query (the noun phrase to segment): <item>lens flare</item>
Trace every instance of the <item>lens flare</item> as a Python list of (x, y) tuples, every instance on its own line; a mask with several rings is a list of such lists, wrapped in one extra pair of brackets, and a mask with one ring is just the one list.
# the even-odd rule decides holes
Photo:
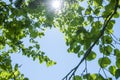
[(52, 7), (55, 9), (60, 9), (61, 5), (61, 4), (60, 0), (53, 0), (52, 3)]

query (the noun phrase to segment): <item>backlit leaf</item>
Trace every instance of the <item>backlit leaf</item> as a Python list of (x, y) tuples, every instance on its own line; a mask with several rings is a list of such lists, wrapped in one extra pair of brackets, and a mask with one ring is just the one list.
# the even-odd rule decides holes
[(94, 0), (94, 5), (99, 6), (101, 6), (103, 1), (104, 0)]
[(115, 75), (116, 67), (114, 66), (110, 66), (109, 68), (109, 72), (114, 76)]
[(101, 68), (104, 68), (111, 64), (111, 60), (107, 57), (102, 57), (104, 58), (99, 58), (98, 63)]
[(86, 60), (90, 61), (96, 58), (96, 53), (92, 51), (91, 51), (89, 55), (87, 56)]

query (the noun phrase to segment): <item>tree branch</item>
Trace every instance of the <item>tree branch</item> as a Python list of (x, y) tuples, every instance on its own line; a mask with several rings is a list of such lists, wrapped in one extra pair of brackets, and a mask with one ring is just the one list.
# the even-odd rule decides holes
[[(80, 61), (77, 66), (72, 69), (62, 80), (67, 79), (67, 77), (70, 75), (70, 77), (69, 80), (72, 78), (73, 74), (75, 74), (79, 66), (81, 65), (81, 64), (86, 58), (90, 53), (92, 49), (99, 40), (103, 35), (109, 22), (112, 18), (114, 16), (114, 14), (116, 14), (117, 11), (118, 5), (119, 4), (119, 0), (116, 0), (116, 3), (115, 3), (115, 8), (114, 8), (114, 11), (109, 14), (108, 15), (106, 18), (103, 25), (103, 28), (101, 29), (100, 33), (97, 39), (94, 42), (88, 49), (84, 54), (83, 58)], [(71, 75), (70, 75), (71, 74)]]

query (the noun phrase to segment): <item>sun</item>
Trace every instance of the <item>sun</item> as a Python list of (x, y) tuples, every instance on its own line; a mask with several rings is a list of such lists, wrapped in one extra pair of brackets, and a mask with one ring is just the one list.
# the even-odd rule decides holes
[(53, 0), (52, 3), (52, 7), (55, 9), (60, 9), (61, 7), (61, 1), (59, 0)]

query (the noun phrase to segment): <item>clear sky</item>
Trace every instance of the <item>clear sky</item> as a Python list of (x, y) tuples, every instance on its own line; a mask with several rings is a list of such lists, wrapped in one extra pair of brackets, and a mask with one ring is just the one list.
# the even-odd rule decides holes
[[(18, 63), (19, 65), (23, 64), (22, 65), (20, 68), (21, 73), (23, 73), (27, 78), (28, 76), (29, 80), (61, 80), (71, 69), (77, 65), (80, 60), (81, 59), (76, 56), (78, 55), (73, 54), (69, 54), (67, 51), (67, 45), (66, 47), (64, 37), (62, 33), (60, 33), (58, 29), (52, 28), (51, 30), (49, 29), (46, 30), (45, 35), (40, 41), (39, 40), (41, 46), (41, 50), (43, 50), (46, 54), (47, 55), (53, 60), (54, 60), (58, 63), (55, 65), (50, 67), (46, 67), (46, 65), (44, 64), (39, 64), (39, 62), (37, 61), (32, 61), (32, 59), (25, 57), (27, 56), (22, 56), (20, 52), (20, 54), (14, 54), (10, 55), (12, 56), (12, 64)], [(93, 73), (98, 71), (99, 68), (98, 67), (97, 69), (98, 65), (96, 61), (92, 61), (92, 63), (90, 62), (88, 66), (89, 67), (88, 71), (93, 72)], [(119, 29), (120, 19), (116, 21), (118, 22), (117, 23), (115, 29), (114, 27), (115, 33), (119, 38), (120, 36)], [(83, 65), (79, 68), (79, 72), (82, 72), (82, 71), (84, 68), (84, 64), (81, 64)], [(26, 39), (26, 45), (29, 45)], [(96, 52), (97, 50), (95, 46)], [(79, 74), (81, 73), (79, 73), (77, 73)]]

